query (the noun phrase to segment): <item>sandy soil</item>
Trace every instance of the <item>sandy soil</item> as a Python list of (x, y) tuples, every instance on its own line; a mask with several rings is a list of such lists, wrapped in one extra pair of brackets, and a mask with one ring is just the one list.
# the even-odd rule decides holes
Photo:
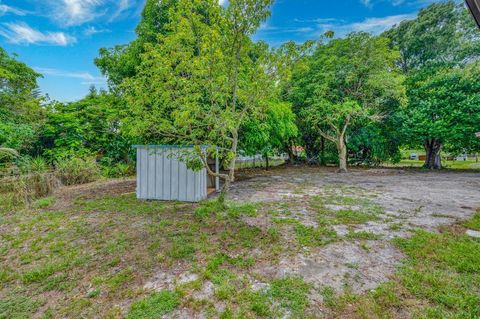
[[(480, 205), (480, 173), (470, 172), (427, 172), (419, 170), (380, 169), (354, 170), (346, 174), (337, 174), (331, 169), (325, 169), (305, 167), (275, 169), (269, 172), (255, 171), (245, 172), (234, 185), (230, 194), (230, 199), (239, 201), (276, 202), (288, 202), (289, 208), (300, 222), (308, 226), (316, 225), (316, 212), (309, 204), (309, 200), (315, 196), (329, 195), (367, 198), (385, 209), (378, 220), (354, 226), (354, 231), (366, 231), (379, 235), (380, 240), (340, 240), (325, 246), (311, 249), (307, 253), (283, 257), (280, 264), (275, 266), (265, 265), (255, 271), (261, 274), (270, 276), (299, 275), (318, 288), (329, 286), (340, 292), (347, 286), (358, 293), (375, 288), (381, 283), (388, 280), (402, 260), (403, 256), (391, 243), (392, 238), (409, 236), (414, 230), (419, 228), (437, 232), (442, 225), (450, 225), (469, 218)], [(255, 224), (260, 227), (267, 227), (269, 219), (261, 217), (245, 220), (250, 224)], [(350, 230), (346, 226), (337, 224), (334, 228), (339, 236), (343, 236)], [(329, 209), (342, 209), (332, 204)]]

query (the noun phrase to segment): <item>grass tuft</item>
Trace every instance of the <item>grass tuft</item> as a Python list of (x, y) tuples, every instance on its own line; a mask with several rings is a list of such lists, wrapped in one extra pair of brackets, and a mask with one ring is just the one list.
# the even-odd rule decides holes
[(175, 310), (180, 303), (178, 295), (170, 291), (165, 290), (160, 292), (155, 293), (141, 300), (137, 301), (133, 303), (128, 314), (126, 318), (129, 319), (156, 319)]

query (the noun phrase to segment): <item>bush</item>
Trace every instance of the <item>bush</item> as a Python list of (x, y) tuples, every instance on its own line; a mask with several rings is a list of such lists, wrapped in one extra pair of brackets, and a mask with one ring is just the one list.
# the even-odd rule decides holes
[(21, 173), (25, 174), (32, 173), (46, 173), (49, 169), (50, 168), (45, 159), (41, 157), (36, 157), (34, 158), (26, 156), (27, 157), (22, 157), (17, 160), (17, 165)]
[(99, 179), (100, 175), (100, 168), (95, 159), (93, 158), (83, 158), (71, 157), (73, 158), (64, 159), (57, 161), (55, 165), (55, 173), (56, 175), (64, 185), (70, 185), (83, 184), (95, 181)]
[(121, 163), (117, 163), (119, 164), (114, 164), (106, 166), (103, 167), (102, 172), (103, 176), (111, 178), (116, 178), (133, 176), (135, 173), (135, 168), (133, 165), (129, 164)]

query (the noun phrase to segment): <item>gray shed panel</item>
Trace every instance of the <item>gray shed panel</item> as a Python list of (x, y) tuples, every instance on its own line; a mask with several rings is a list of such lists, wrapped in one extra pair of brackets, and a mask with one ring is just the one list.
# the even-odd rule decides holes
[(207, 172), (205, 168), (197, 172), (188, 169), (185, 163), (181, 161), (178, 157), (179, 152), (185, 152), (189, 149), (175, 147), (161, 146), (136, 146), (137, 150), (137, 198), (141, 199), (162, 200), (174, 200), (192, 202), (197, 202), (207, 198)]

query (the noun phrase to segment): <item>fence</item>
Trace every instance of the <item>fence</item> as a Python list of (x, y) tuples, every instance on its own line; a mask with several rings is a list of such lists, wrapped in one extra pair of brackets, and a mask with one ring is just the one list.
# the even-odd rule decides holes
[[(261, 155), (249, 156), (243, 156), (241, 155), (236, 158), (235, 165), (237, 169), (256, 168), (267, 168), (267, 161), (265, 157)], [(268, 158), (268, 166), (271, 167), (278, 166), (284, 164), (288, 158), (288, 156), (273, 156)]]

